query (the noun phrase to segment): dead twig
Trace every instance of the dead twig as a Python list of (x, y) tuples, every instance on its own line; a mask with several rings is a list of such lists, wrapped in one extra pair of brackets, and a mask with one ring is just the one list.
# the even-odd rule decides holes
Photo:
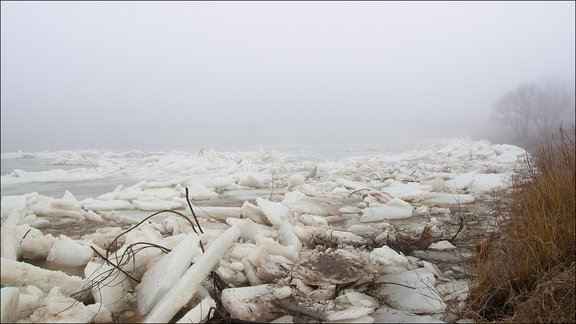
[(367, 190), (369, 191), (373, 189), (367, 188), (360, 188), (362, 189), (357, 189), (352, 191), (349, 195), (348, 198), (351, 198), (352, 195), (357, 192)]

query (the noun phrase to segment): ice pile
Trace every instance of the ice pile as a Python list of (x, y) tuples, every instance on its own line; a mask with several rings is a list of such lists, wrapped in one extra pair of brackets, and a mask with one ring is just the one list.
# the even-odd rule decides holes
[[(458, 268), (441, 271), (438, 266), (423, 257), (425, 253), (446, 256), (458, 249), (446, 238), (433, 241), (424, 253), (407, 255), (393, 248), (399, 241), (399, 227), (417, 237), (424, 232), (441, 235), (452, 216), (451, 208), (475, 204), (489, 196), (493, 190), (506, 189), (511, 175), (526, 152), (516, 147), (466, 139), (459, 139), (425, 150), (409, 151), (399, 154), (380, 154), (320, 162), (282, 159), (279, 155), (268, 152), (223, 153), (214, 151), (154, 153), (136, 151), (116, 153), (92, 151), (43, 153), (54, 158), (54, 164), (77, 164), (89, 167), (69, 171), (13, 172), (2, 177), (2, 182), (81, 181), (124, 174), (134, 177), (146, 174), (148, 179), (131, 186), (120, 185), (113, 191), (96, 197), (79, 200), (68, 189), (60, 199), (32, 192), (19, 196), (2, 196), (2, 209), (2, 321), (43, 322), (65, 321), (84, 322), (111, 322), (113, 317), (132, 315), (145, 322), (201, 322), (212, 316), (218, 300), (231, 317), (238, 320), (289, 322), (303, 320), (331, 322), (419, 321), (434, 322), (442, 319), (448, 302), (465, 302), (467, 289), (463, 282), (447, 276)], [(197, 222), (189, 222), (182, 215), (190, 217), (195, 213)], [(2, 158), (22, 157), (16, 153)], [(143, 220), (156, 211), (159, 215)], [(186, 193), (193, 203), (191, 210)]]

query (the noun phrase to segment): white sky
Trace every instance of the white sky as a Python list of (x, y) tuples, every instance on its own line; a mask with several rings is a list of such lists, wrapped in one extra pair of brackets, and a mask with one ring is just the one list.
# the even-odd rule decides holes
[(384, 142), (390, 139), (435, 136), (489, 135), (491, 128), (488, 124), (493, 102), (501, 95), (522, 83), (551, 77), (573, 80), (575, 73), (575, 2), (179, 2), (42, 2), (1, 2), (1, 148), (3, 152), (93, 148), (158, 149), (284, 144), (353, 143)]

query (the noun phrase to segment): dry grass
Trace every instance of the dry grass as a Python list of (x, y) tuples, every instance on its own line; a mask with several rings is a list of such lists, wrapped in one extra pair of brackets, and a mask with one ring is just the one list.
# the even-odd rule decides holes
[(576, 246), (575, 236), (576, 200), (575, 181), (576, 177), (574, 127), (570, 134), (561, 129), (559, 136), (553, 138), (535, 152), (533, 160), (527, 160), (527, 173), (516, 176), (514, 180), (509, 204), (502, 215), (506, 220), (502, 227), (501, 237), (486, 245), (476, 259), (478, 272), (471, 285), (468, 312), (478, 321), (535, 322), (575, 322), (575, 258)]

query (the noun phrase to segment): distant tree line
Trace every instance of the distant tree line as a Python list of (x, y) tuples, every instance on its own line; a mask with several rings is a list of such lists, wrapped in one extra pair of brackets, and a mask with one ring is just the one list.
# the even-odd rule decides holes
[(567, 126), (574, 124), (575, 108), (575, 90), (565, 82), (554, 80), (549, 80), (544, 82), (535, 82), (522, 84), (505, 94), (496, 101), (493, 108), (493, 118), (505, 126), (510, 128), (519, 139), (525, 139), (535, 132), (535, 136), (545, 137), (555, 132), (562, 122)]

